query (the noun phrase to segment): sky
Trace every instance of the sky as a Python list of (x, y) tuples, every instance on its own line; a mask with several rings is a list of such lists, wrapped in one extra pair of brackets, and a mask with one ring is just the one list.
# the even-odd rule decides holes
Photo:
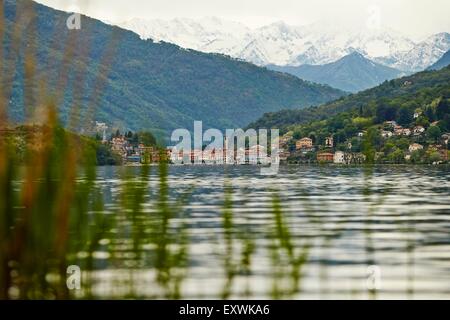
[(438, 32), (450, 32), (450, 0), (298, 0), (163, 0), (38, 0), (36, 1), (63, 10), (80, 12), (92, 17), (113, 22), (122, 22), (133, 18), (154, 19), (170, 19), (179, 17), (192, 18), (208, 17), (212, 16), (240, 22), (253, 28), (279, 21), (283, 21), (292, 25), (304, 25), (317, 22), (326, 21), (330, 23), (343, 23), (358, 26), (365, 24), (391, 28), (417, 40)]

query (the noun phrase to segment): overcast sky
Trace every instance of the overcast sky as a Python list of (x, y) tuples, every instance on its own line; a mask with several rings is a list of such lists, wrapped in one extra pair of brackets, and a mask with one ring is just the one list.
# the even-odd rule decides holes
[(450, 32), (450, 0), (444, 0), (283, 0), (141, 0), (37, 0), (37, 1), (59, 9), (68, 10), (79, 7), (81, 12), (90, 16), (114, 22), (127, 20), (134, 17), (150, 19), (158, 18), (167, 19), (178, 17), (187, 17), (194, 18), (212, 16), (241, 22), (251, 27), (255, 27), (281, 20), (293, 25), (302, 25), (320, 21), (344, 21), (357, 25), (374, 19), (379, 11), (379, 20), (382, 26), (386, 26), (418, 39), (437, 32)]

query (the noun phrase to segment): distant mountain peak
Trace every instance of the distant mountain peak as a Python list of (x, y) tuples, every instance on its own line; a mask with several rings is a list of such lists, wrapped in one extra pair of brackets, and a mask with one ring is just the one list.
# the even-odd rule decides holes
[(209, 17), (195, 20), (181, 18), (168, 21), (158, 20), (123, 22), (120, 26), (138, 33), (144, 39), (155, 39), (177, 44), (182, 47), (189, 48), (209, 53), (214, 52), (221, 53), (260, 65), (271, 65), (297, 66), (305, 64), (321, 65), (333, 62), (356, 51), (369, 60), (407, 72), (421, 71), (437, 61), (444, 53), (450, 49), (450, 33), (442, 32), (431, 36), (420, 42), (416, 42), (400, 33), (389, 28), (370, 29), (364, 25), (357, 27), (323, 22), (302, 26), (292, 26), (283, 21), (277, 21), (255, 29), (251, 29), (239, 23), (225, 20), (215, 17)]
[(439, 70), (444, 68), (450, 65), (450, 50), (449, 50), (434, 64), (427, 69), (430, 70)]
[(279, 71), (290, 73), (302, 79), (331, 86), (349, 92), (356, 92), (377, 86), (386, 80), (391, 80), (404, 74), (401, 71), (382, 65), (368, 59), (358, 51), (353, 51), (344, 57), (334, 62), (323, 65), (304, 65), (296, 67), (270, 66), (270, 68)]

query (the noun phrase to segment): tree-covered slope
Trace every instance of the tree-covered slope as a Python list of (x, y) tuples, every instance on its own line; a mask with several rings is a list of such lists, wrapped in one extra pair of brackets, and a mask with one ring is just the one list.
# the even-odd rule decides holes
[[(171, 44), (143, 41), (135, 34), (83, 16), (81, 30), (69, 31), (65, 24), (69, 14), (34, 3), (37, 12), (36, 31), (27, 29), (21, 38), (19, 64), (23, 61), (23, 49), (35, 40), (38, 45), (38, 73), (48, 72), (48, 78), (52, 80), (51, 90), (57, 92), (58, 84), (66, 77), (69, 84), (77, 84), (77, 70), (82, 70), (86, 84), (82, 89), (83, 108), (91, 97), (98, 97), (96, 120), (104, 121), (111, 125), (133, 130), (144, 129), (165, 132), (182, 127), (191, 128), (194, 120), (203, 120), (206, 126), (221, 128), (242, 126), (258, 118), (265, 112), (316, 105), (339, 98), (344, 93), (326, 86), (309, 83), (288, 75), (267, 70), (248, 63), (231, 59), (222, 55), (202, 53), (183, 49)], [(10, 112), (12, 119), (18, 122), (24, 120), (22, 83), (24, 76), (23, 67), (18, 67), (14, 79)], [(16, 4), (25, 3), (30, 0), (5, 0), (4, 4), (6, 23), (6, 33), (4, 42), (5, 52), (11, 52), (11, 40), (16, 19)], [(64, 103), (60, 110), (64, 121), (68, 116), (72, 92), (67, 89), (64, 93)], [(71, 49), (75, 51), (65, 74), (59, 74), (64, 55)], [(78, 39), (72, 49), (67, 38), (74, 31)], [(114, 43), (112, 59), (104, 59), (104, 54), (108, 49)], [(32, 28), (32, 23), (18, 15), (22, 25)], [(104, 85), (96, 86), (95, 78), (99, 75), (105, 81)]]
[(256, 128), (277, 128), (286, 130), (289, 126), (307, 123), (311, 121), (327, 119), (342, 112), (353, 111), (357, 111), (370, 117), (369, 113), (375, 113), (382, 108), (389, 109), (398, 109), (404, 107), (411, 111), (417, 108), (422, 108), (437, 98), (441, 97), (450, 98), (450, 66), (437, 71), (426, 71), (402, 78), (388, 81), (377, 87), (352, 95), (347, 96), (326, 104), (316, 107), (307, 108), (302, 110), (284, 110), (273, 113), (268, 113), (255, 122), (249, 125), (249, 127)]

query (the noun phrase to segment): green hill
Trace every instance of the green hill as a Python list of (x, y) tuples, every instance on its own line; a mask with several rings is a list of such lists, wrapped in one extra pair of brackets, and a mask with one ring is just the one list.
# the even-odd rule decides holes
[(410, 113), (419, 108), (423, 109), (439, 97), (450, 98), (450, 66), (437, 71), (426, 71), (402, 78), (388, 81), (377, 87), (352, 95), (347, 96), (326, 104), (316, 107), (307, 108), (302, 110), (283, 110), (278, 112), (265, 114), (263, 117), (248, 126), (254, 128), (278, 128), (285, 132), (290, 126), (308, 123), (312, 121), (328, 119), (342, 112), (357, 112), (366, 117), (374, 117), (384, 109), (386, 113), (390, 112), (396, 116), (398, 115), (397, 111), (403, 107)]
[[(86, 106), (92, 97), (98, 100), (95, 120), (106, 122), (111, 126), (137, 131), (142, 129), (161, 133), (170, 131), (176, 128), (191, 128), (194, 120), (203, 120), (205, 127), (226, 128), (240, 127), (256, 119), (266, 112), (317, 105), (343, 96), (343, 92), (326, 86), (309, 83), (292, 76), (272, 71), (218, 54), (207, 54), (181, 48), (172, 44), (143, 41), (133, 33), (87, 17), (82, 17), (82, 29), (78, 31), (69, 31), (65, 24), (69, 14), (34, 3), (37, 13), (36, 36), (29, 18), (24, 14), (19, 17), (23, 26), (28, 26), (20, 40), (20, 52), (18, 60), (22, 67), (17, 67), (10, 102), (10, 118), (19, 123), (24, 120), (24, 100), (22, 87), (24, 75), (23, 66), (24, 49), (34, 41), (38, 44), (38, 74), (48, 73), (50, 91), (56, 93), (59, 85), (66, 77), (70, 88), (79, 85), (80, 71), (85, 81), (82, 85), (82, 108), (86, 113)], [(4, 8), (6, 23), (6, 32), (4, 41), (5, 53), (12, 53), (11, 39), (16, 13), (16, 4), (26, 4), (29, 0), (4, 0)], [(71, 89), (64, 91), (64, 102), (59, 109), (63, 121), (67, 121), (73, 93)], [(64, 54), (73, 49), (73, 56), (64, 74), (59, 73)], [(103, 55), (112, 43), (112, 37), (118, 38), (112, 59), (102, 59)], [(70, 32), (75, 32), (79, 40), (71, 47), (68, 38)], [(104, 85), (95, 86), (97, 74), (104, 81)]]

